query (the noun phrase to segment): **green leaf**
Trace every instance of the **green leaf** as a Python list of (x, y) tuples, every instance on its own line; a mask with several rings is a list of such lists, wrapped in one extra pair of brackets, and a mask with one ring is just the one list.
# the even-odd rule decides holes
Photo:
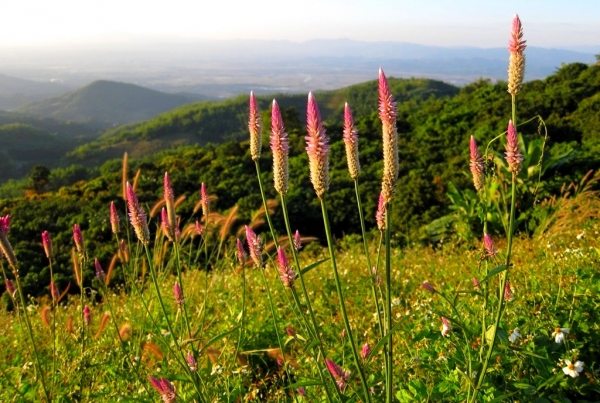
[(307, 273), (311, 270), (325, 262), (330, 260), (330, 258), (325, 258), (310, 265), (306, 267), (301, 270), (301, 274), (303, 275)]
[(315, 380), (311, 380), (309, 381), (302, 381), (298, 382), (285, 386), (285, 388), (297, 388), (307, 386), (321, 386), (323, 385), (321, 381)]
[(210, 346), (225, 337), (231, 334), (237, 330), (239, 326), (237, 326), (232, 329), (216, 336), (211, 339), (204, 345), (200, 351), (200, 353), (202, 353)]
[(527, 350), (524, 350), (520, 348), (513, 346), (509, 346), (509, 349), (520, 353), (526, 355), (541, 359), (546, 360), (547, 362), (548, 358), (534, 353)]
[(487, 275), (481, 282), (481, 283), (485, 282), (489, 280), (494, 276), (506, 270), (509, 267), (506, 265), (503, 265), (496, 267), (490, 271)]
[(401, 322), (398, 322), (397, 324), (392, 327), (391, 331), (378, 342), (372, 350), (366, 362), (370, 362), (371, 358), (375, 356), (380, 349), (387, 343), (389, 339), (393, 334), (398, 329)]

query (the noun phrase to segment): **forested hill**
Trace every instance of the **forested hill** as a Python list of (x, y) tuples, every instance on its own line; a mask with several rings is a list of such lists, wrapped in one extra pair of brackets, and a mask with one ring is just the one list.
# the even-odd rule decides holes
[[(419, 241), (431, 242), (441, 238), (431, 228), (431, 223), (449, 217), (442, 229), (444, 238), (481, 236), (480, 222), (475, 207), (476, 199), (469, 170), (469, 137), (474, 134), (483, 154), (487, 144), (506, 130), (511, 110), (511, 102), (505, 83), (475, 82), (458, 90), (432, 81), (420, 81), (444, 96), (430, 96), (418, 84), (411, 87), (419, 95), (411, 98), (398, 90), (418, 81), (392, 80), (398, 102), (400, 177), (391, 212), (394, 241), (400, 245)], [(563, 184), (578, 183), (589, 169), (600, 169), (600, 65), (576, 64), (564, 65), (549, 78), (526, 83), (518, 96), (518, 129), (523, 138), (524, 166), (518, 177), (517, 230), (525, 235), (549, 225), (559, 203), (543, 202), (555, 197), (561, 199)], [(26, 195), (2, 200), (4, 187), (0, 188), (0, 216), (11, 214), (11, 239), (19, 257), (24, 280), (30, 292), (41, 292), (38, 268), (46, 266), (39, 239), (41, 231), (48, 229), (55, 239), (56, 272), (62, 289), (72, 276), (70, 256), (73, 224), (80, 223), (89, 246), (87, 253), (104, 261), (113, 257), (108, 211), (109, 201), (116, 201), (119, 211), (126, 211), (122, 198), (121, 158), (105, 162), (100, 168), (75, 175), (69, 170), (56, 170), (39, 186), (30, 186)], [(162, 198), (162, 176), (168, 170), (176, 195), (187, 196), (176, 210), (184, 225), (201, 218), (200, 213), (194, 213), (200, 183), (204, 182), (214, 197), (212, 211), (224, 215), (237, 204), (236, 218), (231, 233), (223, 235), (226, 242), (234, 242), (237, 228), (248, 222), (261, 205), (253, 163), (250, 157), (248, 139), (217, 144), (185, 146), (130, 160), (129, 180), (133, 180), (138, 169), (137, 192), (147, 212)], [(325, 126), (331, 142), (330, 168), (331, 182), (327, 195), (331, 224), (337, 237), (360, 232), (354, 197), (354, 187), (348, 173), (338, 114), (346, 99), (357, 113), (356, 122), (360, 140), (360, 189), (368, 229), (373, 229), (382, 171), (381, 126), (377, 113), (376, 82), (364, 83), (365, 94), (329, 96), (317, 93), (316, 98), (328, 120)], [(320, 207), (309, 180), (304, 138), (306, 131), (301, 121), (305, 108), (305, 95), (297, 98), (280, 98), (282, 105), (288, 105), (283, 118), (290, 137), (290, 189), (287, 197), (292, 226), (305, 235), (324, 236)], [(198, 104), (188, 107), (204, 119), (207, 115), (233, 129), (221, 132), (246, 138), (247, 97), (218, 104)], [(183, 120), (185, 107), (158, 118), (140, 126), (122, 129), (133, 146), (146, 126), (146, 138), (169, 137), (170, 130), (158, 128), (192, 125), (194, 113)], [(268, 198), (275, 198), (271, 175), (272, 160), (265, 128), (261, 165)], [(491, 214), (488, 230), (496, 235), (502, 233), (502, 200), (495, 217)], [(492, 143), (485, 156), (502, 160), (505, 142), (501, 139)], [(280, 233), (285, 232), (280, 211), (276, 209), (273, 222)], [(265, 127), (269, 127), (267, 107), (270, 99), (261, 99)], [(109, 143), (95, 143), (99, 154), (105, 153)], [(167, 116), (172, 116), (171, 126), (159, 126), (157, 122), (168, 122)], [(597, 178), (589, 184), (591, 190), (598, 190)], [(457, 225), (452, 225), (451, 217), (461, 216)], [(157, 228), (155, 214), (151, 223), (152, 232)], [(81, 155), (93, 156), (91, 147)], [(108, 142), (116, 133), (103, 139)], [(495, 175), (503, 175), (499, 167)]]
[[(219, 102), (203, 101), (183, 106), (162, 114), (143, 123), (115, 128), (106, 132), (97, 141), (80, 147), (70, 154), (74, 161), (89, 164), (120, 156), (126, 151), (137, 157), (150, 154), (170, 147), (187, 144), (221, 143), (225, 141), (237, 141), (247, 137), (248, 94), (230, 100)], [(355, 116), (359, 118), (370, 114), (377, 109), (377, 83), (373, 81), (337, 90), (316, 93), (324, 118), (331, 122), (339, 122), (343, 115), (343, 102), (349, 102), (353, 109)], [(441, 98), (457, 95), (458, 88), (440, 81), (424, 79), (392, 79), (390, 84), (399, 103), (419, 104), (431, 97)], [(304, 121), (303, 113), (306, 102), (306, 94), (296, 95), (277, 94), (258, 98), (261, 109), (267, 111), (273, 98), (276, 98), (281, 108), (296, 108), (292, 111), (288, 111), (288, 118), (297, 115), (294, 124)]]

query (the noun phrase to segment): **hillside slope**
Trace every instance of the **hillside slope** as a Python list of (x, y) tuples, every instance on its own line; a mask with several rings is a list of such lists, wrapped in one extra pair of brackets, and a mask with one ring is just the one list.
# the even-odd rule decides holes
[(52, 82), (41, 82), (23, 79), (0, 74), (0, 110), (5, 110), (10, 111), (29, 103), (42, 100), (52, 96), (56, 96), (68, 92), (70, 88), (60, 83)]

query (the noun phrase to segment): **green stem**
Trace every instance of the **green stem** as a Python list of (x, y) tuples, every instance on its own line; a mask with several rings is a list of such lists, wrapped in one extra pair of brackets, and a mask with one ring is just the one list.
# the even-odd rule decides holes
[[(192, 333), (189, 321), (187, 310), (187, 304), (185, 300), (187, 296), (184, 291), (184, 287), (182, 279), (180, 259), (180, 250), (179, 240), (175, 239), (173, 243), (174, 249), (175, 249), (177, 274), (180, 288), (181, 288), (181, 292), (184, 298), (183, 309), (183, 314), (186, 327), (190, 340), (192, 337)], [(177, 237), (177, 234), (174, 236)]]
[(325, 200), (320, 198), (324, 224), (328, 245), (329, 252), (333, 271), (343, 319), (346, 331), (351, 347), (355, 363), (362, 385), (365, 398), (367, 402), (371, 402), (368, 384), (363, 370), (355, 343), (351, 327), (349, 323), (344, 300), (343, 293), (335, 259), (332, 236)]
[(386, 336), (390, 335), (386, 352), (387, 357), (386, 368), (386, 402), (392, 403), (393, 395), (393, 338), (390, 333), (392, 328), (391, 295), (391, 250), (390, 239), (391, 217), (391, 204), (387, 203), (385, 206), (386, 225), (385, 230), (385, 272), (386, 294), (385, 311), (386, 309)]
[(234, 357), (234, 363), (236, 362), (238, 353), (240, 350), (241, 345), (244, 333), (244, 326), (245, 312), (246, 306), (245, 308), (246, 298), (246, 288), (245, 269), (245, 265), (246, 264), (242, 263), (242, 307), (240, 323), (240, 329), (239, 333), (238, 342), (236, 346)]

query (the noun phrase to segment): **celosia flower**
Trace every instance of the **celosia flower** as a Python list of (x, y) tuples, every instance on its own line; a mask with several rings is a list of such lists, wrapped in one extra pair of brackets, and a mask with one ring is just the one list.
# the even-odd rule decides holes
[(297, 389), (296, 388), (296, 392), (301, 396), (305, 397), (307, 396), (306, 392), (305, 387), (301, 387)]
[(518, 328), (515, 328), (515, 329), (511, 331), (508, 338), (511, 343), (515, 343), (517, 338), (521, 337), (521, 335)]
[(84, 244), (84, 240), (83, 235), (80, 228), (78, 224), (74, 224), (73, 229), (73, 237), (77, 250), (77, 251), (80, 255), (84, 254), (85, 249)]
[(127, 245), (124, 240), (125, 239), (121, 239), (119, 244), (120, 250), (122, 253), (122, 258), (125, 262), (129, 262), (129, 253)]
[(294, 281), (296, 277), (296, 274), (290, 266), (287, 258), (283, 249), (279, 245), (278, 250), (277, 264), (279, 269), (280, 278), (284, 286), (289, 288), (293, 286)]
[(285, 130), (279, 107), (276, 101), (273, 99), (272, 110), (272, 126), (271, 130), (270, 143), (273, 156), (273, 172), (274, 186), (278, 193), (283, 196), (287, 193), (288, 189), (289, 169), (288, 154), (289, 156), (289, 147), (288, 136)]
[(342, 390), (349, 378), (350, 374), (349, 372), (344, 370), (334, 362), (327, 358), (325, 359), (327, 368), (330, 373), (335, 380), (337, 385), (340, 390)]
[(179, 232), (177, 225), (177, 219), (175, 209), (175, 205), (174, 194), (167, 171), (165, 174), (163, 184), (164, 191), (163, 192), (167, 213), (166, 215), (168, 219), (167, 221), (169, 233), (168, 237), (172, 240), (177, 240)]
[(261, 137), (262, 133), (262, 123), (260, 114), (255, 97), (253, 92), (250, 93), (249, 108), (249, 115), (248, 126), (250, 134), (250, 149), (252, 160), (256, 161), (260, 158), (262, 145)]
[(296, 332), (292, 329), (294, 328), (288, 327), (285, 329), (287, 334), (290, 336), (295, 338), (296, 336)]
[(171, 227), (169, 221), (168, 213), (164, 207), (161, 210), (161, 227), (166, 237), (171, 241), (173, 241), (173, 232)]
[(508, 279), (505, 284), (504, 293), (504, 300), (507, 301), (512, 301), (513, 297), (512, 289), (510, 283)]
[(96, 277), (101, 281), (104, 281), (105, 277), (105, 273), (98, 259), (96, 258), (94, 262), (95, 268)]
[(422, 286), (424, 289), (433, 293), (437, 292), (436, 291), (435, 287), (434, 287), (430, 284), (428, 282), (424, 282), (423, 281)]
[(378, 201), (378, 206), (376, 214), (376, 220), (377, 226), (380, 231), (382, 231), (385, 229), (386, 217), (386, 207), (384, 199), (383, 192), (381, 192)]
[(8, 292), (10, 296), (14, 298), (16, 290), (16, 289), (13, 283), (10, 279), (6, 279), (5, 282), (6, 291)]
[(176, 282), (175, 282), (173, 290), (175, 303), (180, 307), (182, 306), (184, 302), (184, 298), (182, 290), (180, 285)]
[(293, 238), (293, 245), (296, 251), (299, 251), (302, 247), (301, 238), (300, 234), (298, 230), (296, 230), (296, 231)]
[(151, 376), (150, 375), (150, 380), (152, 384), (155, 389), (160, 395), (164, 403), (175, 403), (177, 398), (176, 392), (176, 388), (174, 386), (170, 381), (163, 377), (162, 376), (160, 380)]
[(263, 266), (262, 257), (262, 243), (259, 237), (252, 230), (252, 229), (247, 226), (245, 226), (247, 242), (251, 258), (257, 267), (260, 268)]
[(486, 257), (493, 258), (498, 252), (494, 245), (494, 244), (491, 237), (486, 233), (484, 233), (484, 241), (485, 255)]
[(191, 372), (196, 372), (198, 367), (197, 362), (194, 357), (191, 353), (188, 353), (186, 359), (187, 357), (187, 362)]
[(118, 235), (119, 229), (119, 225), (120, 221), (118, 213), (115, 204), (111, 200), (110, 207), (110, 219), (111, 229), (113, 233), (113, 234)]
[(381, 276), (379, 274), (378, 276), (377, 270), (374, 266), (372, 269), (372, 273), (375, 279), (375, 285), (380, 286), (382, 282)]
[(203, 231), (203, 227), (201, 225), (199, 221), (196, 221), (195, 226), (195, 233), (198, 235), (202, 235)]
[(552, 334), (552, 337), (555, 338), (555, 343), (560, 344), (564, 339), (566, 334), (569, 334), (570, 330), (570, 328), (556, 328)]
[(305, 138), (306, 142), (306, 149), (309, 161), (310, 179), (317, 195), (321, 200), (329, 187), (329, 145), (325, 130), (322, 123), (319, 108), (311, 91), (308, 96), (307, 113), (307, 130), (308, 134)]
[(507, 137), (506, 150), (505, 155), (509, 170), (515, 175), (519, 173), (523, 160), (523, 156), (520, 150), (519, 146), (519, 142), (516, 129), (513, 124), (512, 120), (509, 121), (507, 132)]
[(441, 335), (445, 337), (449, 337), (449, 335), (452, 329), (452, 326), (448, 319), (444, 317), (441, 317), (442, 322)]
[(481, 288), (479, 280), (476, 278), (472, 278), (472, 279), (474, 286), (477, 290), (481, 290)]
[(371, 349), (369, 344), (367, 343), (365, 343), (362, 348), (360, 353), (361, 357), (363, 360), (367, 360), (371, 352)]
[(526, 41), (522, 39), (523, 37), (523, 32), (521, 22), (517, 14), (515, 14), (512, 22), (512, 26), (508, 48), (510, 54), (509, 58), (508, 77), (508, 91), (511, 95), (516, 96), (520, 89), (524, 78), (525, 62), (525, 55), (523, 54), (526, 47)]
[(57, 285), (53, 282), (51, 282), (50, 285), (50, 293), (52, 298), (54, 302), (58, 302), (59, 296), (60, 298), (60, 293)]
[(133, 227), (137, 237), (142, 244), (147, 245), (150, 241), (150, 235), (145, 212), (141, 206), (133, 189), (129, 182), (126, 183), (127, 195), (127, 199), (130, 222)]
[(210, 212), (210, 201), (206, 186), (203, 182), (201, 185), (200, 196), (200, 200), (202, 208), (202, 211), (205, 218), (205, 220), (207, 220), (209, 212)]
[(470, 169), (472, 174), (474, 186), (477, 191), (480, 192), (484, 189), (484, 167), (483, 160), (478, 150), (476, 142), (473, 136), (471, 136), (470, 141)]
[(360, 173), (359, 153), (358, 146), (359, 145), (357, 129), (355, 127), (353, 117), (348, 103), (345, 103), (344, 116), (344, 120), (343, 139), (344, 139), (348, 168), (350, 176), (353, 180), (357, 179)]
[(564, 374), (573, 377), (571, 378), (575, 378), (579, 376), (579, 373), (583, 371), (584, 363), (585, 362), (580, 361), (576, 361), (574, 365), (570, 360), (564, 360), (565, 364), (567, 364), (567, 366), (563, 368), (563, 370)]
[(382, 191), (383, 197), (385, 204), (390, 204), (396, 188), (399, 168), (398, 145), (398, 137), (396, 125), (397, 111), (396, 103), (390, 89), (388, 81), (382, 69), (380, 69), (378, 86), (379, 88), (379, 115), (382, 122), (383, 164)]
[(240, 264), (243, 265), (245, 264), (247, 256), (243, 246), (243, 244), (239, 238), (237, 238), (236, 242), (237, 254), (237, 258)]
[(10, 215), (3, 216), (5, 217), (0, 217), (0, 248), (2, 251), (13, 271), (17, 272), (17, 260), (12, 247), (8, 239), (8, 235), (10, 228)]
[(47, 259), (51, 259), (53, 255), (53, 251), (52, 244), (49, 232), (48, 231), (44, 231), (41, 236), (42, 238), (42, 243)]
[(86, 305), (84, 308), (83, 312), (83, 316), (84, 322), (86, 326), (89, 326), (91, 322), (91, 311), (89, 307), (89, 306)]

